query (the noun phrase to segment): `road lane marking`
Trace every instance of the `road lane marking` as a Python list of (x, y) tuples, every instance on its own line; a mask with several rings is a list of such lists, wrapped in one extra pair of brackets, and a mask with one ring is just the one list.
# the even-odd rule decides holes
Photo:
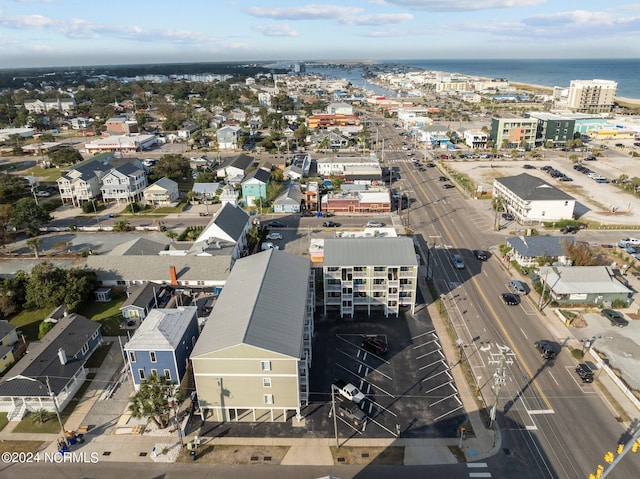
[(557, 385), (559, 386), (560, 385), (556, 379), (551, 372), (552, 371), (548, 371), (549, 374), (553, 380), (556, 384)]

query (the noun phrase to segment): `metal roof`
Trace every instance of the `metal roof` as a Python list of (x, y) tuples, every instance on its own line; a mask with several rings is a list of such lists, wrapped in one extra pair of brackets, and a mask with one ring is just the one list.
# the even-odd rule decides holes
[(523, 172), (522, 174), (510, 177), (496, 178), (495, 181), (500, 183), (523, 200), (528, 201), (543, 200), (547, 201), (552, 200), (573, 200), (573, 197), (551, 185), (545, 181), (541, 179)]
[(581, 294), (632, 293), (632, 291), (617, 280), (609, 267), (605, 266), (572, 266), (568, 267), (540, 267), (538, 273), (541, 279), (552, 288), (556, 294)]
[(202, 232), (196, 241), (205, 241), (210, 238), (215, 238), (216, 228), (225, 233), (236, 242), (240, 241), (243, 231), (249, 220), (249, 215), (240, 207), (226, 202), (223, 207), (216, 214)]
[(310, 270), (309, 259), (293, 255), (277, 250), (269, 250), (238, 260), (235, 265), (217, 301), (193, 350), (192, 358), (238, 345), (244, 344), (300, 359), (303, 352), (302, 343)]
[(418, 262), (412, 239), (407, 237), (379, 238), (339, 238), (325, 239), (324, 246), (324, 267), (339, 266), (417, 266)]
[(185, 332), (193, 321), (197, 321), (196, 317), (197, 313), (197, 306), (182, 306), (177, 308), (172, 308), (152, 309), (141, 324), (133, 336), (124, 347), (125, 350), (142, 350), (146, 351), (153, 350), (170, 350), (175, 351), (178, 346)]
[(118, 245), (111, 250), (108, 255), (118, 256), (131, 255), (140, 255), (144, 256), (157, 255), (162, 251), (168, 250), (169, 244), (156, 241), (154, 241), (143, 237), (134, 239)]
[(560, 236), (526, 236), (522, 237), (513, 237), (507, 239), (507, 243), (516, 250), (518, 254), (524, 257), (532, 257), (534, 258), (546, 256), (552, 257), (563, 256), (566, 254), (565, 247), (565, 243), (574, 243), (574, 237), (568, 236), (558, 237)]

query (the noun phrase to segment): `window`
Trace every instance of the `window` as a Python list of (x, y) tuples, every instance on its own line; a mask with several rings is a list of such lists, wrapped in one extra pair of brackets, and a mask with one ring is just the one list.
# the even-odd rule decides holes
[(167, 381), (171, 381), (171, 373), (169, 369), (164, 369), (164, 377)]
[(135, 352), (131, 351), (129, 353), (129, 358), (131, 363), (135, 363), (136, 361), (136, 357)]
[(156, 353), (152, 351), (150, 351), (150, 359), (152, 363), (156, 363), (157, 362)]
[(89, 346), (88, 343), (85, 343), (81, 349), (81, 354), (83, 355), (87, 354), (89, 350)]
[(138, 369), (138, 372), (140, 380), (144, 380), (146, 376), (145, 377), (145, 373), (144, 369)]
[(269, 361), (261, 361), (261, 367), (262, 371), (271, 371), (271, 362)]
[(263, 396), (264, 400), (264, 404), (274, 404), (273, 394), (264, 394)]
[(263, 378), (263, 387), (267, 388), (271, 388), (271, 378)]
[(153, 376), (157, 376), (157, 369), (151, 369), (150, 371), (150, 375)]

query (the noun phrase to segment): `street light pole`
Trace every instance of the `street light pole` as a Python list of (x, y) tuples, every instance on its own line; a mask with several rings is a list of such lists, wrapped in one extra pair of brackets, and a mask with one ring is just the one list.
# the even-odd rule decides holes
[(57, 402), (54, 394), (51, 389), (49, 381), (49, 377), (47, 375), (46, 379), (46, 383), (49, 395), (53, 403), (55, 411), (59, 424), (61, 428), (63, 440), (65, 441), (65, 444), (69, 445), (67, 439), (64, 426), (61, 418)]

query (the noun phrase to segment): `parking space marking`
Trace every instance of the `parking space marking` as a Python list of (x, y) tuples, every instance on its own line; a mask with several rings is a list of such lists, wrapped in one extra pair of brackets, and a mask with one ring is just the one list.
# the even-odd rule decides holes
[(439, 343), (439, 338), (438, 338), (422, 343), (413, 347), (413, 349), (417, 349), (430, 344), (434, 343), (438, 344), (439, 347), (441, 347)]
[(425, 382), (442, 374), (447, 374), (447, 375), (452, 382), (453, 380), (453, 379), (448, 369), (446, 369), (444, 370), (426, 378), (421, 381), (424, 382)]
[(444, 356), (440, 348), (425, 354), (420, 355), (415, 358), (416, 360), (425, 358), (425, 357), (435, 353), (439, 353), (443, 359), (444, 357)]
[(460, 406), (438, 417), (434, 418), (433, 422), (436, 422), (443, 418), (456, 412), (460, 410), (460, 409), (464, 409), (463, 406)]
[(371, 420), (369, 421), (374, 423), (392, 435), (392, 436), (396, 437), (400, 436), (397, 433), (389, 429), (383, 425), (379, 423), (373, 419), (369, 419)]
[(441, 360), (436, 361), (422, 367), (418, 368), (419, 371), (427, 368), (439, 363), (445, 364), (445, 360), (443, 359), (439, 359)]
[(450, 384), (453, 381), (449, 381), (432, 388), (426, 391), (424, 391), (424, 394), (429, 394), (434, 391)]
[[(369, 411), (370, 416), (373, 411), (373, 405), (378, 406), (379, 410), (384, 411), (394, 416), (395, 418), (398, 415), (391, 410), (372, 400), (368, 398), (367, 399), (370, 404)], [(374, 417), (376, 417), (381, 414), (378, 414)]]
[[(362, 371), (364, 367), (366, 371), (364, 376), (367, 376), (371, 371), (375, 372), (392, 381), (392, 377), (382, 372), (378, 369), (373, 367), (366, 363), (362, 361), (357, 357), (353, 356), (347, 352), (340, 349), (337, 349), (338, 352), (350, 358), (355, 360), (359, 365), (358, 370), (358, 376)], [(390, 362), (384, 361), (388, 364)], [(345, 368), (342, 365), (341, 367)]]
[(424, 333), (422, 333), (416, 336), (412, 337), (411, 336), (411, 340), (415, 340), (426, 335), (432, 334), (435, 333), (435, 329)]

